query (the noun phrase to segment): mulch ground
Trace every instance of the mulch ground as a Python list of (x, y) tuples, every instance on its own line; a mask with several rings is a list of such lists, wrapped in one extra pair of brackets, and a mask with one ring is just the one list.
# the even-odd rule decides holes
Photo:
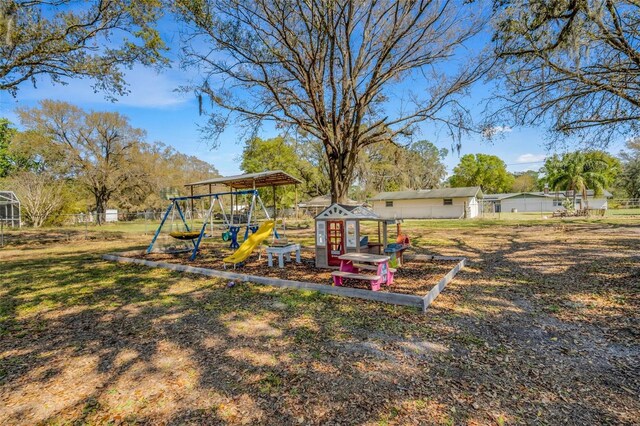
[[(239, 273), (290, 280), (309, 282), (328, 285), (332, 285), (331, 269), (315, 267), (315, 252), (309, 248), (302, 248), (301, 253), (301, 263), (296, 263), (294, 253), (291, 262), (285, 261), (284, 269), (277, 267), (277, 257), (274, 256), (274, 267), (269, 267), (264, 249), (260, 259), (256, 251), (242, 266), (233, 271)], [(457, 261), (437, 261), (417, 258), (408, 252), (407, 258), (403, 266), (397, 269), (392, 286), (381, 286), (381, 291), (425, 296), (438, 281), (456, 265)], [(222, 259), (231, 254), (231, 250), (204, 243), (200, 248), (198, 255), (194, 261), (189, 260), (190, 253), (168, 254), (156, 253), (132, 256), (148, 260), (182, 264), (220, 270), (224, 269)], [(352, 288), (369, 289), (368, 283), (361, 280), (345, 279), (343, 286)], [(227, 266), (231, 271), (233, 267)], [(364, 273), (374, 273), (368, 271)]]
[[(467, 257), (469, 263), (424, 313), (406, 307), (247, 283), (228, 287), (225, 280), (101, 260), (102, 253), (140, 249), (149, 242), (150, 236), (124, 236), (119, 240), (30, 244), (0, 248), (0, 425), (371, 425), (638, 425), (640, 412), (640, 226), (637, 221), (619, 225), (554, 223), (544, 226), (506, 226), (470, 224), (468, 228), (438, 229), (427, 224), (406, 225), (416, 252)], [(270, 269), (273, 274), (296, 271), (290, 264), (285, 270)], [(312, 239), (312, 231), (299, 237)]]

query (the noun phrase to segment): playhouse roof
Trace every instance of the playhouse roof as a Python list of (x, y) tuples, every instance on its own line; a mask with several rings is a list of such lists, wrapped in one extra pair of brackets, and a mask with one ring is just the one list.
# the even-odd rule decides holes
[(341, 219), (359, 219), (380, 220), (381, 218), (371, 210), (362, 206), (347, 205), (334, 203), (317, 215), (315, 219), (330, 219), (334, 218)]
[(210, 185), (225, 185), (235, 189), (248, 189), (272, 186), (293, 185), (303, 183), (298, 179), (281, 170), (269, 171), (223, 177), (219, 177), (207, 180), (185, 184), (186, 187), (192, 187)]

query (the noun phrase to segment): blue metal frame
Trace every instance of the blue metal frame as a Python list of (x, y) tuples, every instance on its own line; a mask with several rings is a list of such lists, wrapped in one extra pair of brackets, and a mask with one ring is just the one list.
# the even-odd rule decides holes
[(207, 225), (207, 221), (204, 221), (204, 222), (199, 235), (196, 242), (194, 242), (194, 248), (190, 257), (190, 260), (194, 260), (197, 254), (197, 251), (202, 240)]
[[(186, 232), (190, 232), (191, 230), (188, 224), (180, 207), (178, 201), (174, 200), (173, 203), (174, 203), (182, 221), (186, 229)], [(193, 240), (192, 239), (191, 243), (194, 244), (194, 248), (197, 248)]]
[[(190, 196), (178, 197), (170, 198), (171, 203), (167, 209), (159, 226), (155, 233), (151, 243), (146, 252), (150, 253), (167, 219), (169, 214), (174, 206), (178, 212), (187, 232), (190, 232), (190, 228), (179, 205), (179, 201), (183, 201), (212, 197), (216, 199), (223, 195), (238, 195), (253, 194), (258, 195), (258, 189), (252, 189), (250, 190), (233, 191), (218, 193), (213, 193)], [(189, 260), (194, 260), (206, 229), (207, 223), (205, 220), (202, 227), (199, 235), (196, 241), (191, 241), (194, 246)], [(234, 239), (232, 235), (231, 249), (234, 243), (239, 246), (237, 242), (237, 231)], [(245, 233), (245, 240), (248, 236), (250, 228), (248, 226)], [(278, 238), (278, 234), (274, 226), (274, 234), (276, 238)], [(251, 232), (255, 232), (252, 226)]]
[(146, 252), (148, 254), (150, 253), (163, 226), (167, 218), (173, 207), (174, 202), (172, 202), (167, 209), (159, 226), (155, 233), (155, 234)]

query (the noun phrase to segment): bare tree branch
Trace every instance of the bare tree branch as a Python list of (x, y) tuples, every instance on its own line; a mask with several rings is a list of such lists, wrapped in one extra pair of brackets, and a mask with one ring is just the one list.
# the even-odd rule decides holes
[(621, 136), (630, 137), (640, 133), (640, 4), (635, 0), (614, 1), (610, 0), (507, 0), (495, 2), (499, 11), (494, 38), (496, 53), (501, 60), (501, 76), (509, 90), (498, 97), (498, 106), (493, 109), (492, 121), (509, 118), (516, 124), (540, 125), (550, 120), (550, 128), (556, 134), (552, 143), (573, 134), (589, 144), (605, 146), (614, 138)]
[[(242, 124), (256, 127), (266, 121), (312, 135), (322, 142), (329, 166), (334, 200), (343, 200), (351, 183), (358, 155), (363, 147), (410, 135), (420, 121), (438, 119), (454, 105), (453, 99), (461, 95), (490, 68), (492, 62), (468, 56), (459, 70), (453, 72), (451, 67), (469, 41), (482, 30), (484, 22), (481, 4), (469, 4), (453, 0), (254, 0), (183, 0), (177, 2), (177, 10), (190, 28), (185, 37), (185, 65), (197, 65), (206, 78), (196, 91), (210, 98), (213, 105), (210, 135), (219, 134), (230, 121), (219, 116), (229, 113)], [(398, 110), (388, 97), (408, 90), (402, 80), (416, 78), (425, 69), (431, 70), (432, 78), (419, 81), (420, 87), (411, 88), (414, 93)]]

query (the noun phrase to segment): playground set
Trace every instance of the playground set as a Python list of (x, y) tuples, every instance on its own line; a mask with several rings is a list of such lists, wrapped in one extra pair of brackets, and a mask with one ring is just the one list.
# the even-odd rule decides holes
[[(171, 198), (170, 203), (146, 252), (151, 253), (163, 228), (169, 225), (169, 236), (179, 240), (191, 242), (191, 246), (184, 250), (176, 250), (172, 252), (191, 251), (190, 261), (195, 259), (203, 239), (216, 237), (213, 215), (217, 208), (223, 221), (220, 228), (222, 241), (230, 241), (229, 248), (236, 250), (223, 259), (223, 265), (231, 264), (235, 268), (245, 262), (255, 250), (260, 248), (264, 241), (272, 237), (271, 245), (266, 247), (270, 267), (274, 266), (272, 256), (277, 255), (279, 268), (284, 268), (284, 257), (291, 261), (291, 254), (296, 253), (296, 261), (300, 264), (300, 245), (279, 239), (276, 229), (276, 221), (271, 218), (261, 199), (257, 189), (211, 193)], [(340, 268), (332, 273), (334, 285), (341, 286), (344, 279), (363, 280), (369, 282), (371, 290), (379, 290), (381, 284), (391, 285), (396, 268), (402, 265), (402, 254), (409, 245), (409, 238), (401, 233), (399, 221), (378, 218), (374, 212), (362, 206), (333, 204), (316, 216), (315, 249), (315, 264), (317, 268)], [(235, 222), (233, 209), (227, 214), (223, 200), (225, 196), (235, 199), (244, 196), (250, 198), (246, 221), (242, 224)], [(197, 228), (189, 224), (181, 204), (193, 203), (201, 200), (203, 208), (202, 225)], [(378, 226), (378, 240), (370, 242), (367, 236), (361, 237), (360, 221), (375, 221)], [(388, 226), (391, 222), (397, 224), (398, 238), (395, 243), (388, 244)], [(258, 205), (262, 210), (266, 219), (261, 225), (256, 222)], [(237, 240), (243, 226), (244, 236), (242, 244)], [(205, 199), (209, 199), (209, 209), (204, 208)], [(179, 230), (174, 230), (177, 215)]]
[[(237, 263), (244, 260), (252, 251), (258, 245), (272, 233), (278, 238), (275, 228), (275, 221), (271, 220), (268, 212), (263, 203), (257, 190), (251, 190), (223, 192), (170, 198), (170, 203), (146, 252), (151, 253), (158, 238), (170, 215), (170, 230), (169, 235), (177, 240), (190, 241), (193, 247), (187, 250), (191, 251), (190, 260), (195, 260), (198, 250), (204, 238), (209, 237), (214, 237), (215, 226), (213, 220), (213, 216), (216, 206), (218, 206), (223, 220), (221, 237), (223, 241), (230, 241), (229, 248), (238, 250), (230, 263)], [(244, 241), (251, 241), (255, 244), (247, 254), (247, 247), (240, 251), (238, 236), (242, 226), (234, 220), (234, 213), (232, 209), (227, 216), (223, 202), (223, 196), (237, 197), (245, 195), (251, 197), (245, 226)], [(203, 202), (209, 198), (209, 208), (205, 211), (200, 229), (196, 229), (193, 223), (193, 217), (191, 227), (185, 216), (184, 207), (181, 207), (181, 202), (192, 202), (197, 199)], [(253, 221), (255, 208), (258, 203), (262, 208), (267, 220), (261, 227)], [(174, 231), (176, 212), (180, 220), (179, 230)], [(249, 233), (262, 237), (259, 242), (257, 237), (249, 239)], [(238, 252), (246, 253), (245, 257), (236, 262), (241, 256), (237, 256)], [(209, 233), (206, 232), (209, 227)]]
[[(112, 253), (104, 255), (105, 259), (146, 265), (231, 280), (229, 286), (236, 281), (315, 291), (420, 308), (423, 312), (465, 264), (465, 258), (433, 255), (414, 255), (410, 263), (404, 266), (403, 254), (410, 246), (409, 237), (401, 231), (401, 221), (380, 218), (371, 210), (363, 206), (332, 204), (315, 216), (314, 244), (312, 251), (306, 250), (299, 244), (280, 236), (276, 230), (276, 186), (296, 184), (301, 182), (280, 170), (207, 180), (186, 184), (192, 195), (172, 198), (148, 248), (143, 252)], [(187, 249), (174, 251), (158, 250), (157, 243), (162, 230), (165, 235), (187, 245)], [(273, 187), (274, 203), (271, 213), (263, 202), (257, 188)], [(227, 253), (220, 243), (201, 248), (202, 242), (208, 238), (220, 238), (233, 252)], [(174, 254), (190, 252), (189, 261), (166, 262), (166, 258), (179, 259)], [(257, 251), (259, 261), (264, 250), (268, 258), (268, 262), (255, 262), (248, 259)], [(362, 225), (363, 221), (377, 225), (377, 238), (362, 234), (367, 230), (375, 232), (375, 227)], [(388, 235), (390, 225), (396, 225), (397, 239), (390, 241)], [(192, 212), (199, 201), (202, 207), (196, 224)], [(226, 271), (227, 265), (242, 266), (242, 272)], [(434, 286), (431, 280), (445, 271), (449, 271)], [(194, 188), (205, 186), (210, 190), (196, 195)], [(379, 292), (383, 285), (388, 286), (394, 285), (394, 291)], [(225, 185), (228, 189), (215, 192), (212, 186)], [(451, 271), (442, 262), (457, 262)], [(294, 259), (296, 263), (286, 268), (285, 263)], [(222, 263), (222, 268), (212, 268), (215, 263)], [(430, 289), (426, 295), (420, 295), (425, 289)], [(422, 265), (432, 262), (425, 270)], [(249, 201), (241, 205), (242, 198)], [(402, 274), (396, 273), (402, 267)]]
[[(205, 238), (216, 237), (216, 230), (222, 231), (220, 235), (223, 241), (229, 241), (229, 248), (236, 250), (231, 256), (223, 258), (225, 269), (227, 264), (235, 266), (243, 263), (271, 235), (273, 245), (286, 245), (286, 240), (280, 239), (276, 226), (276, 187), (284, 185), (297, 185), (300, 181), (282, 171), (265, 172), (218, 178), (186, 184), (192, 195), (171, 198), (160, 224), (146, 252), (148, 254), (152, 252), (163, 229), (169, 226), (169, 236), (177, 240), (191, 242), (186, 248), (165, 250), (164, 252), (177, 253), (187, 251), (191, 252), (189, 258), (192, 262), (196, 257), (201, 244)], [(273, 219), (262, 201), (258, 188), (272, 186), (274, 198)], [(199, 200), (201, 204), (202, 223), (198, 228), (194, 224), (194, 206)], [(247, 210), (243, 214), (239, 214), (239, 201), (242, 197), (249, 202), (244, 206)], [(208, 187), (209, 191), (204, 194), (194, 194), (194, 187)], [(226, 191), (213, 192), (213, 186), (224, 185), (230, 189)], [(258, 224), (258, 206), (264, 214), (265, 219), (262, 224)], [(216, 212), (222, 220), (222, 224), (216, 226), (213, 219)], [(191, 224), (189, 224), (185, 212), (190, 204)], [(224, 202), (225, 197), (230, 200), (230, 208), (228, 213)], [(238, 240), (243, 227), (244, 229), (242, 246)], [(208, 208), (204, 207), (208, 199)]]

